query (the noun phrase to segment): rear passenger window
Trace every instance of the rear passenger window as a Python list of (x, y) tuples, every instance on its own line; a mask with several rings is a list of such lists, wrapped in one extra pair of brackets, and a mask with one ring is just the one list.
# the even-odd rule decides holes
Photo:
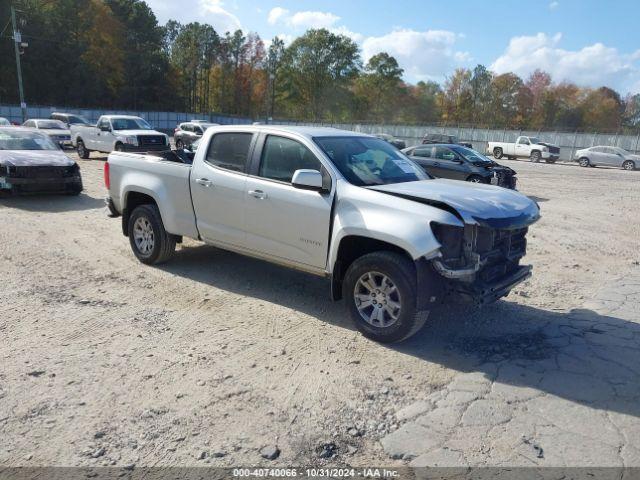
[(248, 154), (253, 134), (249, 133), (237, 133), (220, 133), (215, 135), (211, 140), (207, 154), (206, 161), (211, 164), (218, 167), (230, 170), (245, 173), (246, 169)]
[(294, 172), (299, 169), (309, 169), (322, 171), (322, 165), (312, 152), (299, 142), (287, 138), (270, 135), (267, 138), (263, 149), (259, 172), (259, 176), (271, 179), (289, 183), (291, 182)]

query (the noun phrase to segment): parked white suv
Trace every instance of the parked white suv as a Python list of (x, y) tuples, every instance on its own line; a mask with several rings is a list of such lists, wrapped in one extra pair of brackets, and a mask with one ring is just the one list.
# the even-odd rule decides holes
[(143, 119), (139, 117), (123, 115), (102, 115), (96, 125), (71, 125), (71, 142), (77, 149), (79, 157), (83, 159), (88, 159), (91, 151), (97, 151), (107, 153), (114, 151), (135, 151), (139, 152), (158, 151), (169, 149), (169, 137), (161, 132), (156, 131)]
[(471, 301), (481, 305), (505, 297), (514, 286), (530, 277), (531, 267), (519, 264), (526, 251), (526, 229), (540, 217), (537, 204), (523, 194), (495, 186), (431, 178), (423, 169), (386, 141), (357, 133), (328, 128), (264, 126), (229, 126), (208, 128), (204, 134), (191, 165), (174, 156), (112, 152), (104, 169), (111, 210), (122, 217), (122, 228), (136, 257), (143, 263), (154, 264), (169, 260), (182, 237), (197, 239), (216, 246), (329, 278), (333, 299), (344, 298), (350, 316), (361, 333), (382, 342), (398, 341), (417, 333), (431, 310), (442, 302)]
[(519, 136), (515, 143), (503, 142), (488, 142), (486, 151), (488, 155), (493, 155), (497, 160), (505, 156), (510, 159), (523, 158), (528, 158), (533, 162), (539, 162), (542, 158), (548, 163), (554, 163), (559, 159), (560, 151), (559, 147), (546, 143), (541, 142), (537, 137)]

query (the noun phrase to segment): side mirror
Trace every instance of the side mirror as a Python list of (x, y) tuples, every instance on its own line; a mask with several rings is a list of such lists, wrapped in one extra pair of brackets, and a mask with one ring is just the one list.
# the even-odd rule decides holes
[(296, 188), (308, 190), (318, 191), (318, 192), (323, 190), (323, 179), (322, 175), (319, 171), (310, 169), (299, 169), (294, 172), (291, 184)]
[(100, 130), (105, 132), (109, 132), (111, 131), (111, 127), (107, 125), (103, 125), (99, 127)]

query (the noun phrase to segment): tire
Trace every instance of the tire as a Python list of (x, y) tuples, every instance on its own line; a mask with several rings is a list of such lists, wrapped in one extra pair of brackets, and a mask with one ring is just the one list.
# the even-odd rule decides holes
[(147, 204), (136, 207), (130, 215), (128, 223), (128, 233), (131, 247), (138, 260), (145, 264), (159, 264), (167, 261), (175, 254), (176, 237), (165, 230), (157, 205)]
[[(343, 280), (343, 296), (349, 314), (357, 329), (366, 337), (381, 343), (390, 343), (402, 341), (417, 333), (423, 327), (429, 311), (416, 312), (416, 274), (414, 264), (407, 257), (394, 252), (380, 251), (367, 254), (355, 260), (348, 269)], [(390, 303), (399, 304), (397, 308), (387, 306), (387, 299)], [(383, 318), (379, 319), (376, 314), (376, 308), (380, 310)], [(375, 306), (381, 304), (380, 299), (385, 303), (383, 309)], [(372, 287), (379, 287), (374, 290), (365, 286), (365, 282)], [(389, 312), (389, 308), (396, 314), (395, 319)], [(361, 307), (364, 302), (369, 302), (369, 306)], [(366, 299), (358, 300), (357, 295)], [(395, 288), (390, 289), (390, 283)], [(384, 277), (391, 283), (385, 282)]]
[(635, 170), (635, 163), (631, 160), (626, 160), (622, 165), (622, 169), (630, 171)]
[(176, 150), (180, 150), (184, 148), (184, 144), (182, 140), (179, 139), (175, 141)]
[(530, 161), (534, 163), (538, 163), (539, 162), (541, 158), (541, 154), (539, 151), (535, 150), (531, 152), (530, 157)]
[(85, 159), (85, 160), (90, 158), (90, 152), (86, 147), (84, 143), (81, 139), (77, 139), (77, 151), (78, 155), (81, 159)]
[(486, 183), (483, 177), (482, 177), (478, 175), (472, 175), (468, 177), (466, 181), (473, 183)]
[(589, 167), (590, 165), (590, 160), (586, 157), (582, 157), (578, 160), (578, 164), (582, 167)]
[(124, 145), (121, 143), (117, 143), (115, 146), (115, 151), (120, 152), (124, 152), (125, 150)]
[(503, 151), (502, 148), (498, 147), (495, 147), (493, 151), (493, 155), (495, 159), (501, 159), (503, 155)]

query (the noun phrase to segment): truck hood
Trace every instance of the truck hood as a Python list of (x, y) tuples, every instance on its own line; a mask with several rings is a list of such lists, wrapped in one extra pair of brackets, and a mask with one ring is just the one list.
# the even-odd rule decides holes
[(482, 184), (474, 184), (460, 181), (443, 179), (436, 179), (367, 187), (373, 190), (428, 204), (454, 213), (466, 223), (499, 229), (522, 228), (531, 224), (539, 219), (540, 213), (537, 203), (519, 192), (495, 186)]
[(536, 145), (540, 145), (549, 147), (553, 147), (558, 148), (558, 146), (556, 145), (545, 142), (540, 142)]
[(150, 135), (157, 135), (164, 136), (164, 134), (160, 132), (153, 130), (148, 130), (140, 129), (138, 130), (119, 130), (113, 131), (114, 135), (129, 136), (134, 136), (143, 135), (141, 136)]
[(75, 162), (65, 155), (62, 151), (54, 150), (0, 150), (0, 165), (9, 166), (73, 166)]

